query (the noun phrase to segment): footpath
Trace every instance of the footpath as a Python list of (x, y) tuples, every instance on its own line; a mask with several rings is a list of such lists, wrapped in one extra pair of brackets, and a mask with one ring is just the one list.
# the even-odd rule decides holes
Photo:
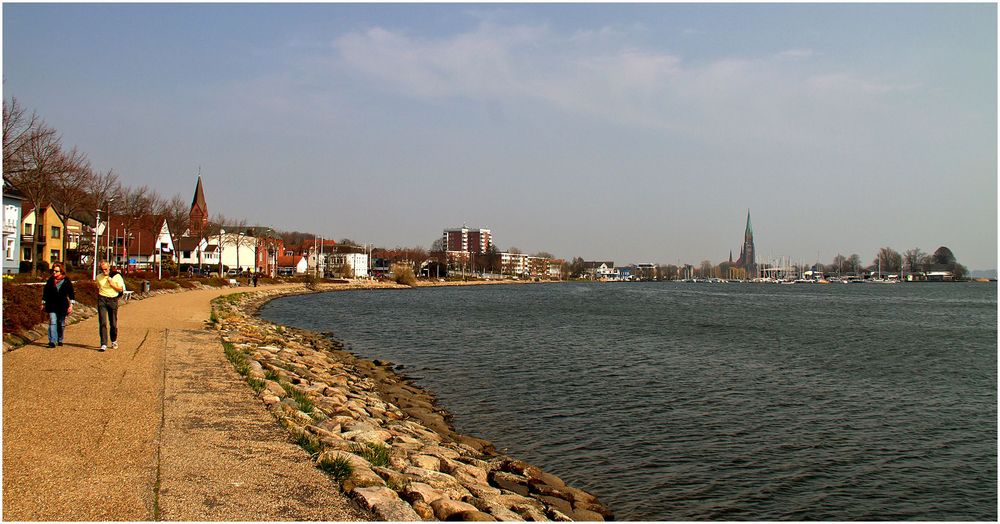
[(119, 310), (120, 349), (100, 353), (97, 317), (67, 327), (64, 346), (48, 350), (43, 340), (3, 354), (3, 520), (88, 521), (215, 520), (237, 521), (371, 520), (372, 516), (342, 495), (329, 477), (313, 466), (306, 452), (295, 444), (258, 400), (249, 395), (246, 384), (223, 355), (218, 335), (204, 329), (212, 299), (239, 289), (208, 289), (165, 295), (127, 304)]

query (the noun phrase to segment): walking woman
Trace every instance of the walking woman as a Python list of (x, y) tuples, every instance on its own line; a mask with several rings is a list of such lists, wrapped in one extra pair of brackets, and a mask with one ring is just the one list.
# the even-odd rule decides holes
[(64, 330), (66, 317), (72, 313), (75, 296), (73, 286), (66, 274), (62, 263), (56, 262), (51, 267), (52, 275), (46, 283), (43, 289), (43, 298), (42, 310), (49, 314), (49, 325), (48, 336), (49, 340), (48, 347), (52, 348), (63, 345)]

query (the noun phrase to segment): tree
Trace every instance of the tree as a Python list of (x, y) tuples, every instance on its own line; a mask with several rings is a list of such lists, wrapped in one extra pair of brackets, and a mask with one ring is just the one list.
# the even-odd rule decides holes
[(879, 251), (874, 262), (875, 267), (880, 267), (881, 273), (897, 273), (901, 271), (902, 265), (902, 256), (892, 248), (888, 247), (882, 247)]
[(856, 276), (859, 273), (862, 263), (860, 255), (856, 254), (852, 254), (847, 260), (847, 265)]
[(926, 260), (927, 254), (917, 247), (916, 247), (906, 251), (903, 256), (904, 260), (904, 267), (911, 273), (920, 271)]
[(845, 273), (848, 266), (848, 258), (839, 253), (834, 257), (832, 264), (828, 268), (833, 270), (827, 272), (835, 272), (839, 275)]
[[(180, 261), (176, 250), (180, 236), (190, 227), (190, 209), (185, 199), (180, 194), (176, 194), (168, 200), (163, 201), (160, 209), (156, 210), (155, 213), (161, 215), (167, 223), (171, 238), (175, 248), (174, 259)], [(180, 266), (178, 262), (177, 266), (176, 264), (178, 277), (180, 273)]]
[(540, 258), (549, 259), (551, 260), (555, 258), (551, 253), (544, 251), (540, 251), (530, 256)]
[(951, 271), (956, 279), (964, 279), (967, 273), (967, 268), (957, 262), (956, 258), (950, 249), (944, 246), (940, 246), (930, 257), (930, 261), (940, 270)]
[(710, 260), (705, 259), (701, 262), (700, 266), (699, 273), (702, 278), (708, 278), (712, 276), (713, 270), (713, 265)]
[(47, 135), (55, 135), (55, 130), (46, 126), (33, 111), (29, 116), (23, 107), (12, 97), (9, 102), (5, 100), (3, 104), (3, 165), (4, 179), (10, 181), (9, 177), (20, 175), (31, 168), (29, 150), (32, 144), (41, 140)]
[(88, 207), (89, 199), (86, 195), (87, 191), (93, 180), (93, 175), (86, 157), (74, 148), (62, 156), (57, 167), (53, 170), (50, 197), (52, 208), (63, 224), (64, 233), (62, 247), (60, 251), (59, 259), (65, 261), (66, 257), (65, 249), (67, 237), (66, 233), (69, 219), (77, 215)]
[[(62, 155), (59, 139), (54, 130), (47, 130), (35, 132), (29, 141), (23, 145), (22, 156), (12, 162), (18, 165), (11, 173), (4, 173), (5, 180), (22, 193), (28, 203), (35, 212), (36, 230), (32, 234), (31, 249), (32, 256), (31, 271), (32, 275), (36, 275), (38, 266), (38, 237), (46, 233), (41, 230), (42, 217), (40, 208), (50, 200), (53, 186), (53, 178), (60, 168)], [(37, 125), (44, 128), (44, 124)]]
[(586, 264), (585, 260), (581, 257), (574, 257), (570, 263), (570, 276), (577, 278), (581, 277), (586, 271)]

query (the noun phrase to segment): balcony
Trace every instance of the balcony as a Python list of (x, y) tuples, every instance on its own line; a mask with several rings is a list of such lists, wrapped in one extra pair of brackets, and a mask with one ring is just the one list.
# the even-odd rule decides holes
[[(34, 240), (35, 236), (28, 234), (21, 234), (21, 245), (31, 244)], [(44, 235), (40, 235), (38, 239), (38, 245), (46, 245), (46, 239)]]

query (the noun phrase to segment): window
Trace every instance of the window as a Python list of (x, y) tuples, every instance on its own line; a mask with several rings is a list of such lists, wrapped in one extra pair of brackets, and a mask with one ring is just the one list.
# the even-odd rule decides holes
[(59, 260), (59, 254), (60, 254), (59, 250), (51, 250), (50, 253), (50, 263), (55, 262)]
[(31, 248), (24, 248), (23, 251), (23, 259), (26, 261), (32, 261), (32, 255)]
[(33, 224), (27, 222), (24, 226), (24, 234), (27, 235), (32, 235), (34, 228)]
[(6, 260), (13, 261), (15, 256), (15, 247), (14, 249), (15, 242), (13, 238), (6, 238), (5, 241), (5, 256)]
[(52, 226), (51, 229), (51, 238), (55, 239), (59, 239), (61, 235), (61, 228), (57, 226)]
[(191, 251), (183, 251), (183, 258), (191, 258)]

